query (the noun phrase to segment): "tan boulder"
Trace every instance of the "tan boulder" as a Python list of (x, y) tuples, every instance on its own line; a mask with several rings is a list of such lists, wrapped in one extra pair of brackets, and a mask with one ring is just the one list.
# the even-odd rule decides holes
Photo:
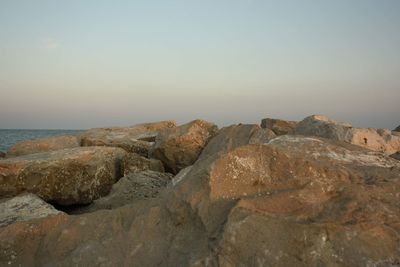
[(268, 118), (262, 119), (261, 124), (261, 128), (271, 129), (276, 135), (280, 135), (291, 134), (296, 126), (298, 122), (294, 121), (289, 121), (278, 119)]
[(50, 152), (40, 153), (0, 160), (0, 197), (14, 196), (22, 192), (30, 192), (36, 194), (46, 201), (64, 205), (89, 203), (93, 200), (108, 193), (112, 186), (122, 175), (121, 164), (126, 152), (119, 148), (94, 147), (86, 148), (76, 148), (66, 149)]
[(161, 122), (140, 124), (130, 127), (98, 128), (87, 130), (80, 135), (82, 146), (105, 146), (120, 147), (129, 152), (136, 153), (146, 157), (158, 133), (162, 130), (176, 127), (176, 123), (173, 121), (163, 121)]
[(201, 120), (196, 120), (187, 124), (171, 129), (167, 129), (163, 131), (157, 136), (155, 144), (150, 153), (152, 157), (159, 159), (163, 162), (167, 170), (176, 174), (182, 169), (193, 164), (196, 161), (202, 150), (210, 139), (216, 134), (218, 128), (215, 124)]
[(34, 219), (46, 217), (52, 215), (61, 213), (52, 206), (33, 194), (23, 194), (10, 199), (3, 200), (0, 204), (0, 228), (19, 221), (26, 221)]
[(210, 140), (193, 166), (181, 173), (174, 186), (167, 187), (154, 198), (139, 199), (133, 203), (113, 210), (101, 211), (75, 216), (58, 215), (27, 222), (18, 222), (0, 229), (0, 265), (23, 266), (72, 266), (76, 265), (91, 266), (318, 266), (396, 266), (400, 260), (399, 244), (400, 222), (399, 192), (400, 188), (400, 162), (383, 154), (342, 142), (313, 137), (283, 135), (259, 144), (248, 144), (257, 129), (254, 125), (235, 125), (222, 129)]
[(320, 115), (312, 115), (299, 122), (294, 130), (294, 133), (300, 135), (313, 136), (317, 136), (339, 141), (342, 141), (367, 148), (371, 150), (384, 152), (387, 154), (391, 154), (400, 150), (400, 136), (394, 135), (390, 130), (384, 129), (362, 128), (353, 128), (350, 124), (344, 123), (339, 123), (324, 116)]
[(69, 148), (80, 147), (80, 141), (78, 137), (70, 135), (66, 135), (64, 136), (58, 136), (26, 141), (20, 142), (12, 146), (7, 152), (7, 157), (14, 156), (19, 156), (36, 153), (46, 152)]

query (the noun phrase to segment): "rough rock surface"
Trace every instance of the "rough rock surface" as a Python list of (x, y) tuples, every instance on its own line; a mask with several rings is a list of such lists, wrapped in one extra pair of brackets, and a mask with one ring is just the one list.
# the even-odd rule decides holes
[(171, 129), (167, 129), (163, 131), (157, 136), (155, 144), (150, 153), (152, 157), (159, 159), (163, 162), (167, 170), (176, 174), (182, 169), (193, 164), (197, 159), (202, 150), (207, 143), (209, 139), (215, 135), (218, 129), (218, 128), (215, 124), (201, 120), (196, 120), (187, 124)]
[(149, 159), (139, 155), (140, 154), (132, 153), (127, 153), (123, 160), (122, 167), (124, 176), (129, 174), (130, 173), (138, 172), (142, 171), (149, 170), (160, 172), (164, 172), (164, 168), (162, 163), (160, 160), (154, 159)]
[(90, 212), (102, 209), (112, 209), (126, 205), (142, 199), (155, 198), (167, 185), (172, 179), (173, 175), (169, 173), (164, 173), (147, 170), (141, 172), (131, 173), (125, 176), (112, 186), (110, 193), (108, 195), (96, 200), (89, 206), (81, 211)]
[(400, 151), (397, 152), (391, 155), (390, 156), (395, 159), (400, 160)]
[(176, 123), (173, 121), (162, 121), (153, 123), (139, 124), (131, 127), (121, 128), (123, 127), (105, 128), (97, 128), (86, 131), (80, 135), (82, 146), (105, 146), (120, 147), (129, 152), (137, 153), (143, 156), (147, 156), (150, 149), (159, 131), (170, 128), (176, 127)]
[(248, 144), (259, 128), (252, 125), (236, 125), (221, 129), (215, 137), (210, 140), (193, 166), (183, 174), (183, 178), (173, 186), (165, 188), (157, 197), (136, 201), (132, 204), (108, 211), (100, 211), (76, 216), (58, 215), (33, 221), (16, 223), (0, 229), (0, 265), (45, 266), (97, 265), (104, 266), (317, 266), (398, 266), (400, 261), (399, 243), (400, 239), (400, 162), (383, 154), (342, 142), (313, 137), (284, 135), (259, 144)]
[(278, 119), (268, 118), (262, 119), (261, 124), (261, 128), (271, 129), (276, 135), (280, 135), (291, 134), (296, 126), (298, 122), (294, 121), (289, 121)]
[(86, 148), (80, 147), (44, 153), (40, 153), (0, 160), (0, 196), (14, 196), (22, 192), (30, 192), (36, 194), (46, 201), (53, 202), (61, 205), (80, 204), (90, 203), (93, 200), (108, 193), (114, 183), (121, 177), (121, 162), (126, 153), (125, 151), (119, 148), (97, 147), (90, 147)]
[(14, 156), (18, 156), (31, 154), (36, 153), (46, 152), (69, 148), (80, 147), (80, 141), (78, 137), (70, 135), (64, 136), (58, 136), (39, 139), (33, 140), (24, 141), (16, 144), (9, 149), (7, 153), (7, 157)]
[(353, 128), (350, 124), (344, 123), (339, 123), (324, 116), (320, 115), (312, 115), (299, 122), (294, 130), (294, 133), (300, 135), (313, 136), (317, 136), (335, 140), (342, 141), (361, 146), (375, 151), (379, 151), (391, 154), (400, 151), (400, 136), (393, 135), (390, 130), (384, 129), (362, 128)]
[(3, 227), (18, 221), (26, 221), (34, 219), (41, 218), (61, 213), (52, 206), (45, 202), (34, 194), (23, 194), (7, 200), (0, 203), (0, 227)]

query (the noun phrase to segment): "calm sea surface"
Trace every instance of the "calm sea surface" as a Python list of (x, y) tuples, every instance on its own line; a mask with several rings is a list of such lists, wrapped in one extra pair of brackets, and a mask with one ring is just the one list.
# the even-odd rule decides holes
[(75, 135), (83, 131), (79, 130), (29, 130), (7, 129), (0, 129), (0, 151), (6, 152), (10, 147), (16, 143), (27, 140), (37, 139), (47, 137), (63, 135)]

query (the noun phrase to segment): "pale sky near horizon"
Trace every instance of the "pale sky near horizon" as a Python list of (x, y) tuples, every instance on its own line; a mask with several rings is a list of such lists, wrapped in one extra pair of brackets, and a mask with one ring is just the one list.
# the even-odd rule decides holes
[(323, 114), (337, 120), (349, 122), (358, 127), (394, 128), (400, 124), (400, 0), (353, 0), (287, 1), (248, 0), (116, 1), (0, 0), (0, 128), (14, 128), (79, 129), (104, 126), (121, 126), (150, 121), (174, 119), (181, 123), (200, 118), (224, 125), (235, 123), (258, 123), (265, 117), (299, 120), (311, 114)]

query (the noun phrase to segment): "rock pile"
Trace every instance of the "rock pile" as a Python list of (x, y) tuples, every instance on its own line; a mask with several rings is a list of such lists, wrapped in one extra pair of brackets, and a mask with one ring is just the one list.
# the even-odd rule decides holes
[[(121, 149), (121, 143), (109, 142), (99, 147), (68, 148), (62, 150), (0, 160), (0, 186), (3, 197), (29, 191), (52, 203), (66, 205), (92, 202), (87, 206), (75, 206), (74, 216), (48, 208), (47, 204), (34, 196), (32, 211), (35, 215), (19, 216), (18, 211), (25, 201), (7, 198), (0, 205), (0, 212), (6, 214), (0, 219), (0, 249), (0, 265), (17, 266), (132, 266), (387, 266), (398, 266), (400, 262), (400, 161), (388, 154), (399, 153), (396, 136), (388, 130), (361, 129), (338, 123), (321, 116), (311, 116), (298, 123), (267, 119), (262, 126), (247, 124), (232, 125), (218, 130), (214, 124), (198, 120), (181, 126), (168, 127), (155, 134), (144, 131), (139, 134), (148, 136), (149, 154), (132, 152), (139, 150)], [(118, 129), (118, 139), (134, 148), (132, 139), (121, 134), (124, 130)], [(55, 196), (64, 196), (68, 201), (55, 202), (62, 197), (49, 198), (50, 191), (58, 192)], [(367, 144), (359, 142), (359, 138), (368, 138)], [(94, 194), (96, 188), (102, 193)], [(66, 186), (69, 190), (59, 191)], [(75, 201), (82, 197), (85, 201)], [(51, 191), (47, 184), (53, 185)], [(85, 193), (91, 187), (91, 193)]]

